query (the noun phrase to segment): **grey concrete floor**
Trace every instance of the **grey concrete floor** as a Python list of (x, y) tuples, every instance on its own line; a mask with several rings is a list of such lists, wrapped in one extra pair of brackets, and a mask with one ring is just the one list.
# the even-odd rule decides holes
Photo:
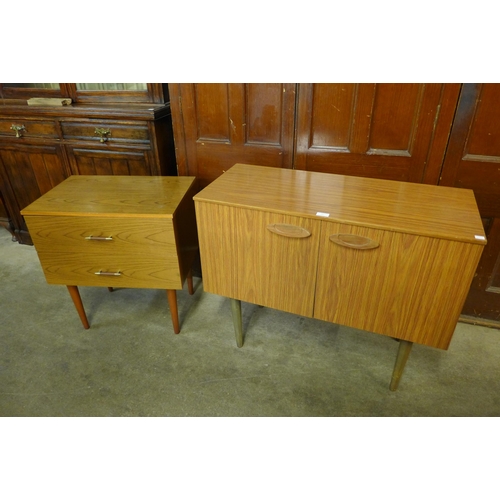
[(418, 345), (414, 346), (397, 392), (388, 391), (398, 343), (391, 338), (302, 317), (250, 304), (243, 303), (245, 342), (242, 348), (236, 348), (229, 299), (203, 292), (202, 280), (195, 278), (195, 294), (190, 297), (186, 288), (178, 293), (181, 334), (173, 333), (165, 291), (159, 290), (118, 289), (111, 293), (105, 288), (81, 287), (80, 292), (92, 328), (84, 330), (65, 287), (46, 284), (34, 247), (13, 243), (7, 230), (0, 227), (0, 416), (224, 416), (275, 417), (330, 416), (500, 416), (500, 330), (458, 323), (449, 351), (442, 351)]

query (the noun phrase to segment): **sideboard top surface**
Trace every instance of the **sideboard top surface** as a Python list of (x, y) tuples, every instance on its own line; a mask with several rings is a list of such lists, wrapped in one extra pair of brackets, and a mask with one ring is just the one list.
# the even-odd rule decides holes
[(236, 164), (196, 195), (195, 200), (303, 216), (408, 233), (474, 243), (485, 245), (486, 239), (473, 191), (465, 189), (341, 175), (240, 164)]
[(21, 211), (23, 216), (36, 215), (98, 216), (149, 217), (173, 218), (174, 213), (182, 199), (195, 181), (195, 177), (159, 176), (133, 176), (75, 175), (69, 177)]

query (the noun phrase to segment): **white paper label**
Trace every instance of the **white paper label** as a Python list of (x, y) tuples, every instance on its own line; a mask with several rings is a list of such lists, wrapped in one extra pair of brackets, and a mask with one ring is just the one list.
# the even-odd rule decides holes
[(475, 235), (475, 239), (480, 240), (484, 240), (487, 238), (483, 237), (485, 236)]
[(328, 216), (331, 214), (322, 212), (318, 212), (317, 211), (316, 216), (326, 217), (330, 217)]

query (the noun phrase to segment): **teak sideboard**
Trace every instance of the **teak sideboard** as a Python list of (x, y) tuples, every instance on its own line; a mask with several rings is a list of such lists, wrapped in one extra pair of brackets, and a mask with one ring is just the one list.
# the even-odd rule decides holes
[(471, 190), (241, 164), (236, 164), (195, 196), (195, 201), (204, 291), (232, 298), (232, 311), (238, 347), (243, 345), (241, 300), (392, 337), (401, 341), (389, 388), (396, 390), (413, 343), (444, 349), (448, 348), (486, 240), (474, 196)]
[(22, 210), (48, 283), (66, 285), (85, 328), (90, 328), (77, 286), (104, 286), (111, 290), (116, 287), (166, 289), (175, 334), (180, 332), (176, 294), (187, 278), (189, 293), (193, 293), (191, 269), (198, 250), (193, 194), (197, 191), (195, 177), (139, 176), (82, 176), (68, 178)]

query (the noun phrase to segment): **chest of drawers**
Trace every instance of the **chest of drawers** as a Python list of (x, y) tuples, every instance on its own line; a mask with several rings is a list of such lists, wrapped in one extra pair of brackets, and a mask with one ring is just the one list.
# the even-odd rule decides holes
[(189, 290), (192, 294), (191, 267), (197, 252), (197, 237), (193, 198), (195, 192), (195, 177), (130, 176), (104, 176), (71, 176), (27, 207), (22, 212), (32, 236), (47, 282), (67, 286), (85, 327), (89, 327), (78, 291), (77, 286), (93, 286), (166, 289), (175, 333), (180, 332), (175, 291), (182, 288), (187, 277)]
[(390, 389), (396, 389), (413, 342), (442, 349), (448, 348), (461, 310), (486, 241), (473, 193), (468, 190), (373, 179), (237, 164), (195, 196), (202, 269), (205, 291), (231, 298), (238, 346), (243, 345), (240, 300), (393, 337), (401, 341)]

